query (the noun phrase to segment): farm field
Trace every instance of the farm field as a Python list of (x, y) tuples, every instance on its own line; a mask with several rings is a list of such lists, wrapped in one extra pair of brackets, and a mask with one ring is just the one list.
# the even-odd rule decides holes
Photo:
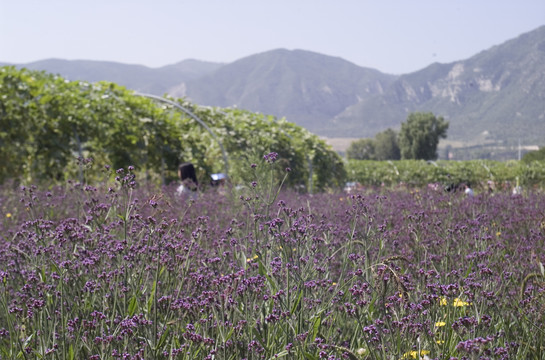
[(243, 188), (205, 191), (194, 202), (176, 195), (175, 186), (160, 187), (137, 181), (133, 169), (126, 168), (94, 186), (72, 182), (48, 188), (5, 184), (0, 187), (0, 359), (472, 359), (540, 359), (545, 350), (545, 194), (540, 190), (512, 196), (511, 192), (477, 192), (474, 197), (425, 188), (370, 188), (349, 195), (341, 192), (299, 194), (282, 188), (265, 173), (255, 173), (255, 181)]

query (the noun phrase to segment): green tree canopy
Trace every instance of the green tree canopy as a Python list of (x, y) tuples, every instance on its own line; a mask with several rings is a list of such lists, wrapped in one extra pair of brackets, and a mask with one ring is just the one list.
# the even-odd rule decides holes
[(399, 145), (402, 159), (414, 159), (433, 160), (437, 159), (437, 147), (440, 138), (446, 138), (446, 133), (450, 124), (441, 117), (437, 117), (432, 113), (423, 113), (418, 112), (409, 114), (406, 122), (402, 123), (399, 138)]
[(363, 139), (359, 139), (352, 142), (347, 149), (346, 154), (348, 159), (359, 160), (375, 160), (375, 139), (365, 138)]
[(545, 147), (543, 147), (538, 150), (532, 151), (531, 151), (525, 154), (524, 155), (521, 160), (525, 163), (529, 163), (533, 161), (545, 161)]
[(400, 160), (401, 156), (400, 149), (398, 143), (398, 136), (397, 132), (390, 128), (379, 133), (375, 135), (375, 152), (376, 160)]

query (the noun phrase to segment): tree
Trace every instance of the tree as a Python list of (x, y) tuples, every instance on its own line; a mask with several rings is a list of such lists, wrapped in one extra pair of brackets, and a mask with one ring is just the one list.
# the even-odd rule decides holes
[(522, 162), (527, 164), (532, 162), (535, 161), (544, 161), (545, 159), (545, 147), (543, 147), (538, 150), (532, 151), (531, 151), (525, 154), (522, 158)]
[(414, 159), (433, 160), (437, 159), (437, 147), (440, 138), (446, 138), (446, 132), (450, 124), (441, 117), (437, 117), (431, 113), (410, 113), (406, 122), (402, 123), (399, 138), (399, 145), (402, 159)]
[(375, 160), (375, 139), (364, 138), (366, 139), (359, 139), (352, 142), (349, 146), (346, 153), (348, 159), (361, 160)]
[(390, 128), (375, 135), (375, 154), (376, 160), (397, 160), (401, 159), (401, 155), (400, 150), (398, 143), (398, 136), (397, 132)]

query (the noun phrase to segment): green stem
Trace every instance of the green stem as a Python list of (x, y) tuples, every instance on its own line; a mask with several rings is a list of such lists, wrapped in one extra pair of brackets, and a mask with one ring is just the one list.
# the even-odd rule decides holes
[(62, 333), (63, 349), (63, 358), (66, 360), (67, 349), (66, 344), (65, 324), (64, 303), (64, 288), (63, 284), (64, 280), (64, 271), (61, 270), (60, 283), (60, 289), (61, 297), (60, 295), (61, 303), (61, 329)]
[[(11, 321), (11, 318), (7, 304), (7, 290), (4, 285), (4, 295), (2, 298), (2, 304), (5, 310), (6, 318), (6, 319), (8, 323), (8, 328), (10, 333), (10, 337), (15, 335), (15, 331), (13, 327), (13, 325)], [(21, 342), (17, 336), (16, 337), (17, 343), (21, 352), (22, 353), (24, 358), (26, 359), (25, 351), (24, 350), (22, 346)], [(12, 345), (12, 341), (10, 341), (10, 353), (13, 353)]]

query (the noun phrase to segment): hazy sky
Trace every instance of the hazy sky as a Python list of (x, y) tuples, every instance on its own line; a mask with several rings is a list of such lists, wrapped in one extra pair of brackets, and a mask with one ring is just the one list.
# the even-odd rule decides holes
[(301, 49), (339, 57), (361, 66), (374, 68), (383, 72), (399, 74), (419, 70), (434, 62), (445, 63), (468, 58), (480, 52), (545, 24), (545, 0), (262, 0), (7, 0), (0, 0), (0, 62), (23, 63), (50, 58), (98, 60), (105, 60), (157, 67), (175, 63), (185, 59), (194, 59), (217, 62), (229, 62), (257, 53), (279, 48)]

